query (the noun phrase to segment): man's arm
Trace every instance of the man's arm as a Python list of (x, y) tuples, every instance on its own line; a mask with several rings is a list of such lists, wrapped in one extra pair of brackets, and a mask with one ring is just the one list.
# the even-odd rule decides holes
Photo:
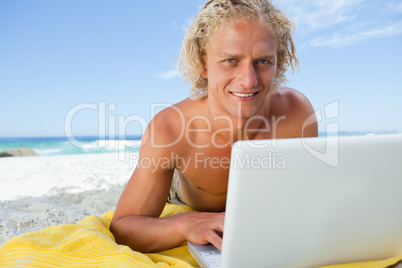
[[(141, 187), (139, 183), (135, 183), (135, 179), (137, 175), (135, 171), (133, 176), (123, 193), (118, 205), (110, 228), (115, 237), (117, 243), (128, 245), (134, 250), (142, 252), (154, 252), (163, 250), (177, 246), (188, 240), (198, 244), (205, 244), (210, 242), (220, 248), (221, 244), (221, 238), (216, 234), (214, 230), (223, 231), (223, 220), (224, 214), (220, 213), (185, 213), (163, 218), (158, 218), (167, 200), (157, 201), (159, 198), (156, 193), (151, 193), (146, 189), (150, 187)], [(143, 195), (149, 198), (135, 198)], [(164, 193), (160, 192), (162, 196), (166, 196)], [(139, 191), (140, 187), (144, 191)]]
[[(223, 231), (224, 213), (185, 213), (163, 218), (159, 217), (165, 205), (170, 189), (174, 168), (174, 162), (171, 158), (171, 153), (177, 151), (177, 145), (165, 148), (154, 148), (149, 140), (152, 129), (149, 125), (144, 136), (140, 151), (139, 163), (121, 196), (111, 223), (110, 229), (115, 237), (117, 243), (127, 245), (134, 250), (142, 252), (154, 252), (164, 250), (179, 245), (187, 240), (200, 244), (213, 243), (217, 248), (221, 248), (222, 238), (214, 231)], [(161, 112), (161, 115), (155, 117), (153, 124), (157, 130), (156, 144), (169, 144), (176, 136), (172, 134), (177, 127), (168, 112)], [(158, 159), (166, 161), (171, 160), (169, 167), (157, 165)], [(147, 167), (142, 167), (140, 163), (155, 163)]]

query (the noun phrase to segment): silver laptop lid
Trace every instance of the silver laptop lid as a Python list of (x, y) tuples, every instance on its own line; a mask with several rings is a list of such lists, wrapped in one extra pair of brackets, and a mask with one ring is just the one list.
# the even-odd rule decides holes
[(314, 267), (342, 263), (375, 260), (396, 256), (402, 253), (402, 134), (390, 135), (330, 137), (299, 139), (244, 141), (237, 142), (232, 149), (222, 255), (222, 267)]

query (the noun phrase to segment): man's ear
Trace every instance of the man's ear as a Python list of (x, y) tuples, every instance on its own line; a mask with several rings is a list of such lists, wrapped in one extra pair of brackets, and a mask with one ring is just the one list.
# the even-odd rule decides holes
[(204, 70), (202, 72), (202, 77), (206, 79), (208, 78), (208, 74), (206, 61), (207, 59), (205, 55), (202, 57), (203, 64), (204, 66)]
[(204, 69), (202, 73), (202, 77), (206, 79), (208, 78), (208, 72), (205, 66)]

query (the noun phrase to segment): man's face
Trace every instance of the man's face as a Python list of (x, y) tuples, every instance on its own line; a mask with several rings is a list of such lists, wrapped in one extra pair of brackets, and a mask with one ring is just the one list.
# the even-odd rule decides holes
[(261, 105), (272, 86), (276, 71), (276, 63), (277, 59), (276, 55), (277, 47), (276, 40), (274, 36), (265, 25), (257, 21), (241, 20), (223, 27), (215, 31), (210, 38), (206, 51), (207, 56), (205, 69), (203, 73), (203, 77), (208, 79), (208, 100), (212, 105), (213, 109), (217, 109), (222, 114), (229, 114), (233, 116), (247, 118), (264, 112), (264, 107)]

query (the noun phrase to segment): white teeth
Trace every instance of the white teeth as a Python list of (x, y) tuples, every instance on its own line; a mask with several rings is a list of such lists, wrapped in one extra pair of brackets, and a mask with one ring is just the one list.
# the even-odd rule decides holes
[(242, 97), (249, 97), (255, 94), (256, 93), (246, 94), (232, 92), (235, 96)]

